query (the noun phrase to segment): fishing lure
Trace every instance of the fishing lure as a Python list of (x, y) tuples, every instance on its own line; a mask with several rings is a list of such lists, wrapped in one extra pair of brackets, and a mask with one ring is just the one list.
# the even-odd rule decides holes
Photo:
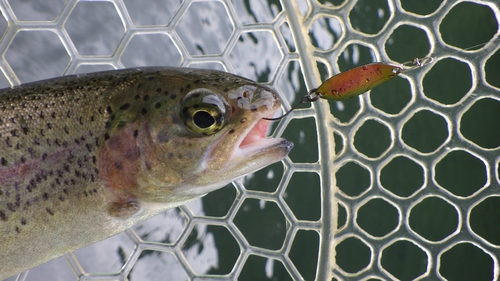
[(317, 88), (312, 89), (301, 99), (299, 103), (294, 106), (282, 116), (275, 118), (263, 118), (267, 120), (277, 120), (281, 119), (297, 108), (301, 104), (309, 102), (313, 102), (321, 98), (329, 100), (338, 101), (349, 99), (364, 93), (402, 73), (410, 70), (416, 68), (432, 63), (433, 59), (429, 56), (421, 59), (417, 58), (399, 65), (378, 62), (360, 66), (338, 74), (329, 78)]

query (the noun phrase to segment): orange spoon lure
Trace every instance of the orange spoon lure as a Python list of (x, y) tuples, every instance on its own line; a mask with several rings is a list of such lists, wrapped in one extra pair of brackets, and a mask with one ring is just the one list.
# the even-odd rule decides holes
[(336, 75), (328, 79), (315, 90), (316, 94), (320, 95), (320, 97), (329, 100), (340, 101), (352, 98), (366, 92), (398, 75), (403, 69), (402, 67), (394, 65), (381, 63), (373, 63), (354, 68)]
[(399, 65), (378, 62), (360, 66), (338, 74), (328, 79), (317, 88), (311, 90), (302, 98), (300, 102), (282, 116), (275, 118), (263, 118), (267, 120), (279, 120), (287, 115), (301, 104), (309, 102), (313, 102), (321, 98), (336, 101), (340, 101), (352, 98), (364, 93), (381, 84), (406, 71), (429, 64), (434, 60), (430, 57), (426, 57), (421, 59), (417, 58), (411, 61), (403, 63)]

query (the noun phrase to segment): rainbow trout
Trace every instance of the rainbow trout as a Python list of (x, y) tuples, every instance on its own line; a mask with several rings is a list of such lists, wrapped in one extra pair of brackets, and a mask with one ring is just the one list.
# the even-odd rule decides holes
[(116, 234), (164, 210), (178, 206), (225, 185), (235, 179), (283, 159), (294, 145), (290, 141), (277, 138), (266, 138), (267, 121), (261, 118), (272, 116), (280, 106), (280, 101), (273, 90), (241, 77), (218, 71), (160, 67), (120, 70), (62, 77), (0, 90), (0, 280), (89, 244)]

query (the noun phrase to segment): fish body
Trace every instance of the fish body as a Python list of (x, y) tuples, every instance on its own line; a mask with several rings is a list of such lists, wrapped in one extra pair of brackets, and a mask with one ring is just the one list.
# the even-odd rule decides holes
[(268, 123), (261, 118), (271, 116), (280, 106), (280, 101), (273, 90), (241, 77), (218, 71), (159, 67), (121, 70), (61, 77), (0, 90), (0, 280), (92, 243), (107, 238), (165, 210), (186, 203), (226, 184), (233, 180), (284, 158), (294, 145), (289, 141), (264, 137)]

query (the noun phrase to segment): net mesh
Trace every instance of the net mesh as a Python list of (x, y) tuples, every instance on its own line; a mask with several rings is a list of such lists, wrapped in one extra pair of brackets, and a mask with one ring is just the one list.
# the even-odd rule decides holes
[(160, 215), (119, 235), (79, 250), (20, 275), (11, 280), (162, 280), (166, 278), (174, 280), (314, 280), (411, 280), (415, 279), (450, 280), (492, 280), (498, 278), (500, 202), (500, 53), (498, 44), (500, 13), (497, 0), (466, 1), (352, 0), (296, 1), (143, 1), (123, 0), (101, 1), (2, 1), (0, 25), (3, 35), (0, 44), (0, 67), (6, 79), (0, 79), (1, 87), (67, 74), (146, 65), (163, 65), (222, 69), (271, 85), (280, 92), (286, 110), (311, 88), (333, 74), (373, 61), (400, 62), (430, 56), (435, 59), (431, 65), (408, 72), (358, 98), (336, 103), (320, 102), (297, 110), (274, 125), (274, 134), (292, 140), (296, 145), (288, 158), (193, 202)]

